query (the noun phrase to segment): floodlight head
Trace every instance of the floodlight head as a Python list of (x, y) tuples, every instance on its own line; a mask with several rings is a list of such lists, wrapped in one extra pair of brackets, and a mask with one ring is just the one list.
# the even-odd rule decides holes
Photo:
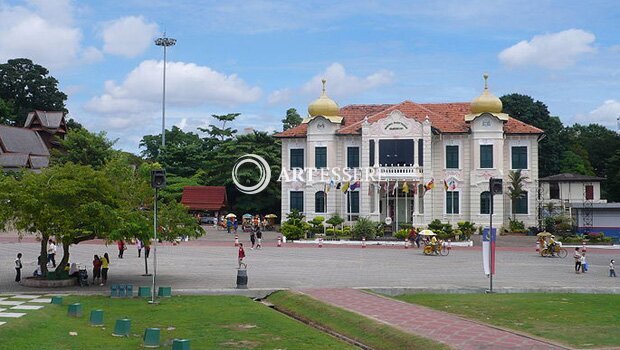
[(158, 38), (155, 40), (155, 44), (158, 46), (168, 47), (170, 46), (174, 46), (176, 43), (176, 39), (166, 37), (165, 35), (164, 37)]

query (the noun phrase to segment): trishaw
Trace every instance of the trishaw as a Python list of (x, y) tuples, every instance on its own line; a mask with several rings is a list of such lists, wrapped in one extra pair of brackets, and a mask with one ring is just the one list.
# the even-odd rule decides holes
[(418, 234), (424, 237), (424, 242), (423, 255), (437, 255), (446, 256), (450, 253), (450, 249), (446, 243), (442, 240), (436, 240), (435, 244), (430, 243), (433, 240), (428, 238), (436, 236), (436, 234), (430, 230), (423, 230)]

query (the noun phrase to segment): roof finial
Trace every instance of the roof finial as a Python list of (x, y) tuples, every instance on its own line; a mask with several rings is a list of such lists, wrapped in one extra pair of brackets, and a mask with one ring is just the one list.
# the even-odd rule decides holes
[(489, 75), (488, 73), (484, 73), (483, 75), (484, 81), (484, 89), (487, 90), (488, 90), (488, 79)]
[(322, 79), (321, 82), (322, 80), (322, 94), (325, 95), (326, 89), (326, 79)]

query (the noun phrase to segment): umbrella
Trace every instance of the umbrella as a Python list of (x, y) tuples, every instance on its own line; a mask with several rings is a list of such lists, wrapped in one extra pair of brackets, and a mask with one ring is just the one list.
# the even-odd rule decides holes
[(273, 214), (269, 214), (264, 217), (270, 219), (274, 218), (277, 218), (277, 215)]
[(226, 218), (236, 218), (236, 215), (234, 213), (230, 213), (226, 215)]
[(253, 216), (251, 214), (247, 213), (243, 215), (242, 218), (247, 219), (251, 219)]
[(419, 235), (426, 236), (435, 236), (436, 234), (430, 230), (426, 229), (421, 231), (420, 230)]
[(541, 232), (537, 234), (537, 237), (547, 237), (552, 235), (551, 233), (544, 231), (545, 232)]

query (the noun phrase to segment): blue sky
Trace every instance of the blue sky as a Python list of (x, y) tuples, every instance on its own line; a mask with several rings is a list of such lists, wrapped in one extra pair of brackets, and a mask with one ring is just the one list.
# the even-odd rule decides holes
[(179, 42), (168, 51), (167, 122), (192, 131), (211, 122), (210, 114), (243, 113), (235, 125), (239, 129), (279, 130), (286, 108), (294, 107), (304, 116), (308, 103), (320, 95), (320, 79), (326, 77), (328, 94), (342, 106), (355, 103), (440, 102), (470, 101), (482, 92), (482, 72), (490, 73), (490, 88), (498, 96), (515, 92), (527, 94), (546, 103), (552, 114), (560, 116), (565, 124), (597, 122), (615, 130), (620, 110), (620, 5), (617, 1), (325, 1), (213, 1), (165, 0), (83, 1), (56, 0), (0, 1), (0, 61), (18, 57), (27, 57), (49, 68), (69, 97), (68, 106), (71, 116), (93, 131), (105, 130), (111, 138), (118, 139), (117, 147), (137, 153), (142, 135), (158, 133), (161, 127), (161, 80), (163, 51), (152, 43), (164, 31)]

